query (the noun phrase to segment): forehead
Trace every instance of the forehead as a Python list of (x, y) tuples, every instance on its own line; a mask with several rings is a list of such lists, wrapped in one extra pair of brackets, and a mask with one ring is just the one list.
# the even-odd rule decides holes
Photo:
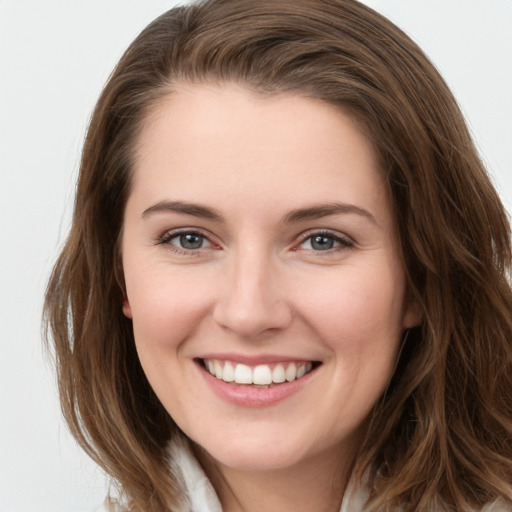
[(237, 200), (248, 206), (254, 203), (294, 208), (296, 202), (356, 201), (368, 206), (382, 203), (385, 188), (372, 145), (354, 120), (342, 110), (322, 101), (294, 94), (278, 94), (268, 97), (259, 96), (240, 86), (206, 84), (181, 86), (155, 104), (146, 118), (137, 141), (132, 191), (143, 193), (154, 201), (159, 196), (181, 194), (190, 195), (178, 199), (209, 202), (218, 194), (223, 195), (226, 202)]
[[(143, 121), (136, 143), (136, 149), (139, 151), (161, 139), (161, 135), (172, 134), (183, 148), (193, 150), (198, 149), (193, 145), (202, 138), (202, 143), (207, 143), (211, 136), (219, 137), (223, 136), (233, 141), (265, 144), (269, 139), (268, 135), (278, 136), (281, 148), (283, 143), (297, 144), (300, 137), (315, 144), (324, 141), (323, 147), (318, 149), (334, 149), (329, 144), (332, 138), (344, 131), (343, 136), (356, 135), (367, 146), (369, 157), (373, 158), (370, 139), (363, 132), (363, 126), (344, 109), (322, 100), (309, 97), (299, 93), (292, 92), (264, 94), (234, 83), (189, 83), (179, 85), (155, 102), (148, 111)], [(220, 149), (229, 150), (230, 146), (226, 145)], [(311, 148), (313, 144), (306, 144), (305, 148)], [(311, 135), (314, 130), (316, 136), (313, 140)], [(221, 141), (211, 139), (212, 143)]]

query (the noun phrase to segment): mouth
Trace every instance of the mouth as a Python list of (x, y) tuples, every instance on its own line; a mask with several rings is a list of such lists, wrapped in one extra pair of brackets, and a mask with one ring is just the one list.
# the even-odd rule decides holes
[(295, 362), (291, 361), (268, 364), (259, 364), (252, 366), (227, 360), (213, 359), (197, 359), (198, 364), (207, 372), (218, 380), (237, 386), (266, 389), (271, 388), (299, 380), (317, 368), (321, 363), (318, 361), (299, 361)]

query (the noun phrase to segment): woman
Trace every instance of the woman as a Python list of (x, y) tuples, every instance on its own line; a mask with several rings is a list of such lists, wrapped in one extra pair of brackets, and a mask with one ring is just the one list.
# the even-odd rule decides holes
[(212, 0), (169, 11), (147, 27), (128, 49), (110, 79), (95, 109), (84, 148), (72, 228), (47, 289), (46, 315), (56, 346), (62, 406), (74, 435), (91, 456), (121, 485), (123, 509), (140, 511), (187, 510), (208, 511), (269, 510), (384, 511), (511, 510), (512, 459), (510, 234), (507, 216), (478, 157), (458, 107), (439, 74), (413, 42), (387, 20), (353, 0)]

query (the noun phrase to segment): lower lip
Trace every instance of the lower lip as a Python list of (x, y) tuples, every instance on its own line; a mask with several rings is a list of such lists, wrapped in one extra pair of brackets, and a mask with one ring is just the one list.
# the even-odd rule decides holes
[(208, 385), (217, 396), (226, 401), (236, 406), (250, 408), (260, 408), (272, 406), (288, 398), (297, 393), (308, 383), (312, 376), (316, 373), (316, 369), (314, 369), (299, 379), (293, 381), (275, 385), (274, 387), (264, 388), (259, 388), (248, 385), (239, 385), (232, 383), (228, 383), (213, 376), (198, 363), (197, 363), (200, 373)]

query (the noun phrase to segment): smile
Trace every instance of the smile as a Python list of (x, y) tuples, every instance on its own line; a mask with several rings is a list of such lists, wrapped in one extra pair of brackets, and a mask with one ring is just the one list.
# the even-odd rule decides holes
[(266, 387), (270, 387), (287, 382), (291, 382), (300, 379), (313, 370), (315, 366), (315, 362), (286, 362), (271, 364), (261, 364), (254, 366), (216, 359), (202, 359), (201, 363), (204, 369), (217, 379), (229, 383), (244, 385), (252, 385)]

